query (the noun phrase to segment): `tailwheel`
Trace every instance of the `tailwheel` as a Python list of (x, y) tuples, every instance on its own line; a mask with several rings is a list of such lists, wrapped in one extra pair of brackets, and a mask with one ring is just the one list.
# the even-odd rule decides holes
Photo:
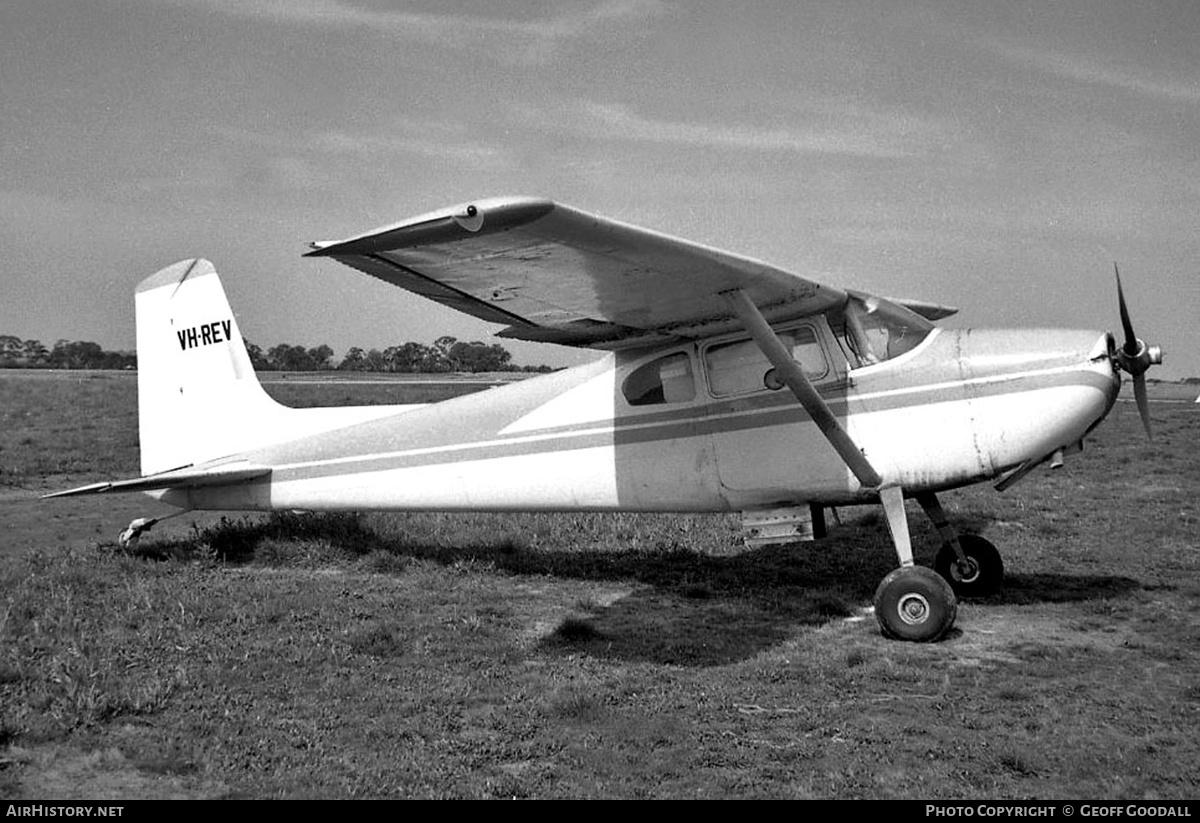
[(952, 545), (944, 543), (935, 560), (934, 568), (946, 580), (957, 595), (964, 597), (979, 597), (993, 594), (1001, 588), (1004, 577), (1004, 567), (1000, 554), (993, 544), (981, 536), (972, 534), (963, 534), (958, 537), (966, 562), (960, 562)]
[(943, 637), (954, 624), (957, 610), (957, 602), (954, 592), (944, 578), (932, 569), (920, 566), (901, 566), (886, 576), (877, 589), (874, 600), (876, 616), (885, 637), (916, 642), (933, 642)]
[(137, 547), (141, 536), (146, 532), (150, 531), (153, 526), (163, 518), (137, 518), (131, 522), (127, 528), (120, 533), (117, 540), (119, 546), (124, 549), (133, 549)]

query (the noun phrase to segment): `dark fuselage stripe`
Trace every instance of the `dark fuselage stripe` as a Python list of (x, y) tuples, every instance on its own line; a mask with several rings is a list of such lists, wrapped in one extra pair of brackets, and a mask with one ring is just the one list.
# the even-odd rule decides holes
[[(285, 459), (275, 466), (274, 481), (294, 480), (544, 453), (681, 440), (760, 428), (802, 424), (810, 418), (785, 391), (742, 399), (738, 404), (724, 402), (715, 406), (693, 405), (668, 413), (619, 417), (612, 421), (601, 421), (508, 434), (493, 433), (491, 437), (423, 447), (418, 445), (397, 452), (349, 454), (291, 463)], [(1077, 368), (1030, 375), (1014, 380), (985, 382), (981, 385), (931, 386), (928, 391), (881, 393), (865, 402), (853, 397), (841, 400), (840, 405), (827, 398), (836, 413), (869, 414), (903, 408), (973, 400), (1071, 386), (1091, 387), (1103, 391), (1111, 385), (1111, 378), (1091, 370)]]

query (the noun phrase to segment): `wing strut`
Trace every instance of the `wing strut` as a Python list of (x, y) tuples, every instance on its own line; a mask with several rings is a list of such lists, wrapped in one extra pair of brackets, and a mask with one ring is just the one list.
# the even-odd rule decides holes
[(876, 615), (885, 636), (918, 641), (934, 641), (945, 635), (953, 625), (957, 611), (957, 600), (948, 583), (935, 570), (915, 565), (902, 488), (895, 484), (885, 487), (880, 476), (835, 417), (751, 299), (742, 289), (721, 292), (760, 349), (835, 450), (862, 485), (876, 492), (884, 510), (899, 564), (878, 586), (874, 600)]
[(838, 421), (828, 406), (813, 387), (797, 363), (769, 325), (755, 304), (743, 290), (736, 289), (723, 293), (744, 326), (784, 382), (861, 484), (865, 487), (877, 489), (882, 485), (882, 479)]

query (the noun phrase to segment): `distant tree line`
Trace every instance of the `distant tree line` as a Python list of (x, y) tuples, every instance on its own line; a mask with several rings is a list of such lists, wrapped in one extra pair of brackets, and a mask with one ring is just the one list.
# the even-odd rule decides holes
[(130, 352), (112, 352), (104, 350), (99, 344), (88, 341), (58, 340), (50, 350), (38, 340), (25, 340), (9, 335), (0, 335), (0, 367), (7, 368), (101, 369), (118, 369), (131, 368), (136, 365), (136, 356)]
[[(498, 344), (485, 344), (479, 341), (465, 342), (451, 336), (442, 336), (431, 345), (408, 342), (381, 350), (353, 347), (338, 361), (331, 346), (323, 344), (312, 348), (284, 343), (265, 350), (249, 341), (243, 341), (256, 371), (323, 371), (330, 370), (405, 373), (498, 372), (504, 371), (546, 372), (551, 370), (549, 366), (519, 366), (512, 363), (512, 354)], [(9, 335), (0, 335), (0, 368), (105, 369), (136, 368), (136, 353), (123, 351), (109, 352), (94, 342), (59, 340), (49, 350), (39, 340), (25, 340)]]

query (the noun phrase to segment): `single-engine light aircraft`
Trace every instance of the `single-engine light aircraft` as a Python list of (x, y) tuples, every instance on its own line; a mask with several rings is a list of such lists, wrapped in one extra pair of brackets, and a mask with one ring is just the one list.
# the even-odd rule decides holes
[[(139, 491), (184, 510), (537, 510), (741, 512), (748, 545), (788, 542), (822, 532), (825, 507), (881, 504), (899, 564), (877, 587), (874, 612), (886, 637), (916, 641), (939, 640), (955, 622), (958, 596), (992, 592), (1002, 583), (1003, 563), (997, 550), (981, 536), (956, 532), (936, 494), (985, 479), (1006, 487), (1042, 463), (1058, 464), (1114, 406), (1123, 370), (1132, 375), (1141, 420), (1150, 432), (1144, 373), (1162, 354), (1136, 338), (1116, 274), (1124, 343), (1101, 331), (941, 329), (933, 324), (956, 308), (838, 288), (758, 261), (597, 216), (549, 200), (506, 196), (440, 210), (343, 240), (313, 243), (306, 256), (332, 258), (375, 277), (504, 328), (500, 337), (592, 348), (605, 354), (585, 365), (426, 406), (293, 409), (276, 404), (260, 387), (216, 271), (206, 259), (183, 260), (143, 280), (136, 289), (139, 420), (142, 476), (81, 487), (49, 496)], [(914, 565), (904, 500), (915, 497), (944, 541), (933, 569)], [(134, 539), (161, 518), (135, 520), (122, 536)]]

